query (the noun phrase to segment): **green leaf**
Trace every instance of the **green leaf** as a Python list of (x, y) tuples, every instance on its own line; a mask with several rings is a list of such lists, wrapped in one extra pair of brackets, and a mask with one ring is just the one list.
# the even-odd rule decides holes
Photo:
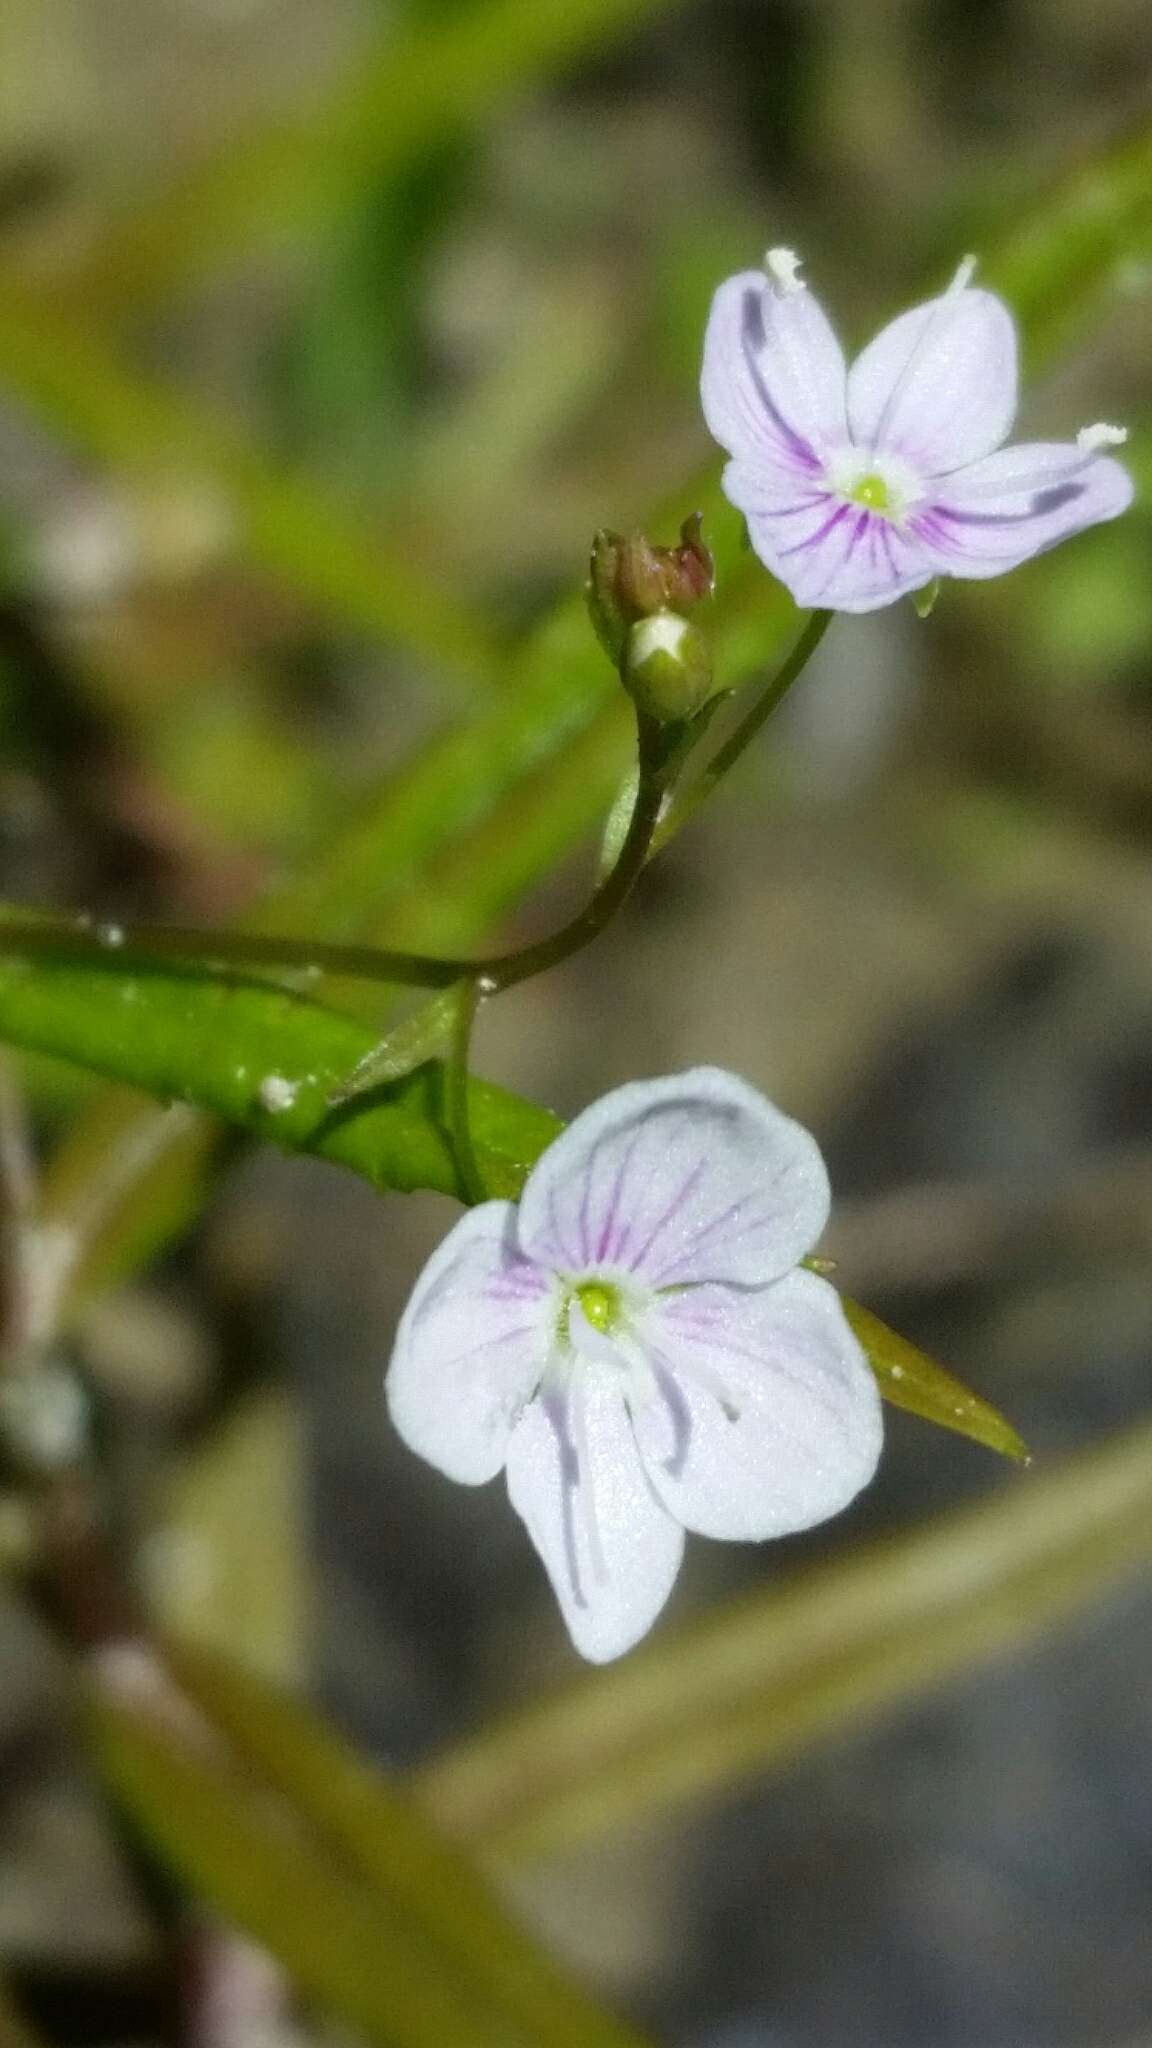
[(1018, 1434), (996, 1409), (966, 1388), (959, 1380), (855, 1301), (841, 1297), (846, 1317), (867, 1355), (884, 1397), (890, 1402), (944, 1428), (966, 1436), (1015, 1461), (1028, 1462), (1028, 1451)]
[(438, 993), (422, 1004), (387, 1033), (357, 1065), (349, 1075), (330, 1092), (330, 1103), (339, 1105), (407, 1076), (418, 1066), (445, 1053), (457, 1021), (464, 982)]
[(91, 1709), (97, 1758), (114, 1791), (167, 1861), (197, 1892), (276, 1955), (297, 1984), (327, 2010), (386, 2048), (532, 2048), (533, 2037), (511, 2028), (449, 1957), (413, 1923), (348, 1874), (308, 1837), (286, 1803), (275, 1803), (242, 1765), (216, 1743), (209, 1728), (166, 1710), (98, 1694)]
[(290, 1802), (292, 1809), (350, 1870), (380, 1896), (384, 1910), (405, 1915), (452, 1956), (458, 1971), (471, 1977), (480, 1992), (524, 2027), (530, 2040), (563, 2048), (637, 2048), (637, 2037), (596, 2008), (517, 1925), (463, 1853), (431, 1828), (407, 1792), (391, 1784), (305, 1706), (254, 1674), (199, 1647), (173, 1645), (169, 1657), (179, 1683), (252, 1768)]
[[(19, 1045), (78, 1061), (105, 1076), (130, 1082), (166, 1100), (189, 1101), (262, 1138), (348, 1166), (379, 1187), (459, 1192), (454, 1157), (441, 1123), (440, 1068), (430, 1063), (377, 1095), (334, 1109), (330, 1094), (375, 1047), (375, 1036), (351, 1017), (267, 983), (179, 968), (69, 957), (65, 939), (60, 957), (42, 957), (33, 965), (0, 952), (0, 1035)], [(517, 1193), (526, 1169), (560, 1126), (548, 1113), (485, 1083), (474, 1080), (470, 1096), (473, 1128), (480, 1165), (493, 1195)]]
[[(135, 963), (125, 954), (76, 954), (76, 936), (61, 929), (59, 955), (40, 951), (35, 961), (0, 950), (0, 1034), (27, 1048), (73, 1059), (160, 1095), (211, 1110), (245, 1131), (352, 1168), (380, 1188), (429, 1189), (465, 1197), (443, 1114), (443, 1065), (430, 1060), (415, 1068), (415, 1060), (443, 1030), (453, 989), (436, 995), (383, 1044), (353, 1018), (267, 982), (160, 963)], [(846, 1301), (846, 1311), (889, 1400), (1016, 1459), (1026, 1455), (1018, 1436), (995, 1410), (860, 1306)], [(474, 1079), (469, 1086), (477, 1160), (489, 1194), (515, 1198), (532, 1163), (561, 1128), (557, 1119), (522, 1099)]]
[(988, 1502), (940, 1517), (932, 1524), (794, 1575), (673, 1634), (658, 1636), (620, 1664), (586, 1676), (550, 1700), (504, 1721), (417, 1772), (414, 1784), (427, 1808), (453, 1834), (498, 1857), (518, 1860), (551, 1853), (669, 1811), (776, 1766), (807, 1746), (1044, 1629), (1105, 1592), (1115, 1578), (1152, 1558), (1152, 1422), (1013, 1484)]

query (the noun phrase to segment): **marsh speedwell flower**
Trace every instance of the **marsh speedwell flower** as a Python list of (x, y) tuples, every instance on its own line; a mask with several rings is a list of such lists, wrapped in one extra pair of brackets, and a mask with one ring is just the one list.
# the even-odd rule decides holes
[(427, 1264), (401, 1320), (386, 1386), (392, 1418), (408, 1445), (454, 1480), (479, 1485), (506, 1469), (509, 1493), (543, 1560), (576, 1647), (593, 1662), (617, 1657), (647, 1631), (668, 1597), (680, 1565), (685, 1529), (721, 1539), (760, 1540), (809, 1527), (842, 1509), (874, 1473), (883, 1434), (877, 1386), (832, 1285), (797, 1264), (818, 1238), (829, 1211), (828, 1179), (815, 1140), (744, 1081), (714, 1068), (623, 1086), (587, 1110), (547, 1150), (529, 1176), (519, 1205), (491, 1200), (466, 1213)]
[(878, 608), (941, 577), (988, 578), (1011, 569), (1069, 536), (1126, 510), (1134, 491), (1126, 470), (1100, 451), (1125, 441), (1125, 431), (1102, 423), (1084, 428), (1073, 442), (1032, 442), (1003, 448), (1017, 408), (1017, 346), (1013, 317), (994, 293), (970, 287), (975, 261), (966, 259), (946, 293), (899, 316), (881, 331), (850, 368), (824, 312), (800, 279), (792, 251), (769, 250), (764, 272), (746, 271), (727, 280), (715, 294), (705, 342), (701, 400), (710, 431), (732, 458), (724, 473), (725, 494), (745, 516), (754, 551), (801, 605), (858, 613)]

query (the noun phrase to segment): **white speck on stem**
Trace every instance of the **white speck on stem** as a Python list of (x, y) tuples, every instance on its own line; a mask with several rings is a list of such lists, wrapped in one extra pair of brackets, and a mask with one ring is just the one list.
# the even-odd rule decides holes
[(904, 1376), (904, 1368), (898, 1364), (894, 1364), (890, 1369), (890, 1377), (895, 1380), (901, 1380)]
[(299, 1091), (299, 1083), (290, 1081), (284, 1075), (270, 1074), (262, 1081), (258, 1092), (261, 1105), (269, 1114), (278, 1114), (293, 1108)]
[(95, 929), (95, 935), (98, 943), (102, 946), (113, 950), (122, 947), (125, 943), (126, 935), (123, 926), (110, 922), (98, 924)]

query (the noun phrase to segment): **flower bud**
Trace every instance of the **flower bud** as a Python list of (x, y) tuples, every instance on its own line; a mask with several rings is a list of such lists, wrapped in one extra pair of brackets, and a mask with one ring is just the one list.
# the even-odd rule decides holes
[(687, 721), (700, 711), (714, 693), (709, 647), (702, 633), (688, 621), (666, 608), (635, 622), (627, 631), (620, 673), (625, 686), (639, 710), (664, 724)]
[(602, 529), (593, 543), (587, 594), (592, 621), (603, 646), (618, 668), (624, 661), (630, 628), (655, 614), (685, 612), (712, 592), (714, 573), (712, 558), (702, 541), (700, 514), (694, 514), (682, 524), (679, 544), (671, 548), (657, 546), (639, 531), (625, 536)]

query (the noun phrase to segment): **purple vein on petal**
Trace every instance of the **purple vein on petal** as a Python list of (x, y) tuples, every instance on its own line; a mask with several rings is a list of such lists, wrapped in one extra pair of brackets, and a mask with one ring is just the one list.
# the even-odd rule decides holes
[(843, 560), (843, 566), (847, 564), (854, 552), (856, 547), (867, 531), (870, 524), (870, 514), (866, 511), (862, 511), (858, 516), (852, 532), (849, 537)]
[(547, 1292), (550, 1284), (548, 1276), (537, 1269), (526, 1265), (518, 1272), (505, 1273), (483, 1288), (483, 1298), (488, 1301), (517, 1301), (524, 1302), (538, 1300)]
[(1033, 494), (1033, 503), (1021, 511), (1012, 513), (979, 513), (941, 505), (933, 508), (934, 516), (960, 526), (981, 528), (1006, 529), (1029, 523), (1036, 518), (1061, 509), (1084, 495), (1086, 486), (1079, 482), (1065, 482)]
[(474, 1358), (495, 1346), (507, 1344), (522, 1335), (532, 1334), (537, 1326), (533, 1321), (509, 1329), (469, 1346), (447, 1358), (437, 1358), (436, 1363), (438, 1371), (445, 1371)]
[[(756, 1368), (759, 1372), (781, 1377), (804, 1392), (814, 1397), (841, 1429), (845, 1427), (845, 1417), (842, 1405), (823, 1383), (829, 1376), (825, 1374), (820, 1378), (793, 1367), (778, 1357), (767, 1358), (762, 1354), (722, 1334), (717, 1340), (720, 1348), (731, 1357)], [(680, 1324), (682, 1333), (690, 1343), (696, 1341), (696, 1334), (688, 1324)], [(701, 1329), (699, 1335), (714, 1339), (715, 1331)], [(684, 1368), (690, 1372), (690, 1364)]]
[(771, 520), (791, 518), (811, 513), (814, 507), (829, 503), (832, 495), (825, 489), (815, 489), (803, 499), (784, 506), (768, 505), (761, 507), (751, 507), (746, 516)]
[[(735, 1222), (750, 1198), (746, 1195), (736, 1198), (720, 1215), (701, 1225), (693, 1235), (678, 1246), (671, 1260), (649, 1279), (652, 1286), (659, 1286), (668, 1274), (681, 1264), (685, 1257), (697, 1255), (713, 1236)], [(758, 1212), (730, 1230), (730, 1240), (734, 1242), (756, 1230), (769, 1228), (774, 1220), (772, 1213)], [(778, 1172), (770, 1185), (775, 1186), (781, 1177)]]
[(619, 1208), (628, 1174), (637, 1150), (646, 1131), (646, 1125), (642, 1120), (637, 1126), (618, 1166), (606, 1216), (602, 1226), (596, 1252), (596, 1259), (618, 1262), (623, 1256), (630, 1232), (630, 1226), (625, 1222), (618, 1239), (615, 1235)]
[(597, 1514), (595, 1487), (587, 1426), (586, 1379), (577, 1375), (569, 1399), (569, 1407), (573, 1420), (573, 1434), (576, 1448), (579, 1502), (582, 1515), (592, 1576), (599, 1585), (606, 1585), (610, 1578), (601, 1540)]
[(849, 515), (850, 507), (846, 504), (840, 504), (820, 528), (814, 533), (780, 551), (782, 556), (789, 556), (815, 548)]
[(898, 579), (900, 573), (897, 567), (893, 550), (890, 530), (886, 521), (877, 521), (878, 537), (884, 554), (889, 572), (894, 579)]
[(580, 1205), (578, 1220), (579, 1245), (581, 1262), (585, 1265), (589, 1263), (591, 1255), (590, 1246), (590, 1209), (599, 1145), (593, 1147), (588, 1159)]
[(705, 1158), (696, 1162), (685, 1180), (650, 1230), (642, 1245), (630, 1253), (633, 1270), (641, 1270), (643, 1262), (662, 1233), (679, 1212), (694, 1190), (708, 1164)]
[(734, 1391), (710, 1362), (690, 1356), (673, 1362), (669, 1360), (653, 1346), (649, 1346), (649, 1356), (654, 1368), (660, 1367), (675, 1380), (686, 1379), (716, 1402), (729, 1422), (738, 1422), (742, 1416), (742, 1403), (738, 1400)]
[[(750, 288), (745, 294), (741, 327), (741, 338), (746, 365), (759, 398), (767, 413), (783, 437), (788, 451), (806, 467), (819, 468), (819, 461), (811, 442), (801, 436), (781, 412), (768, 390), (754, 352), (756, 344), (766, 342), (762, 302)], [(758, 332), (752, 335), (753, 326)]]
[(676, 1379), (674, 1369), (658, 1354), (649, 1352), (649, 1361), (652, 1365), (660, 1397), (664, 1405), (672, 1433), (672, 1447), (668, 1455), (659, 1461), (671, 1479), (682, 1478), (691, 1444), (693, 1431), (693, 1421), (690, 1407)]
[(576, 1497), (580, 1483), (579, 1461), (569, 1422), (569, 1400), (563, 1393), (541, 1396), (545, 1416), (553, 1431), (558, 1447), (561, 1491), (561, 1512), (565, 1563), (575, 1605), (582, 1608), (587, 1606), (580, 1570), (576, 1530)]
[(557, 1210), (557, 1191), (554, 1183), (548, 1186), (547, 1201), (549, 1221), (552, 1234), (554, 1251), (557, 1256), (557, 1262), (571, 1266), (579, 1262), (573, 1258), (565, 1241), (565, 1235), (559, 1220)]

